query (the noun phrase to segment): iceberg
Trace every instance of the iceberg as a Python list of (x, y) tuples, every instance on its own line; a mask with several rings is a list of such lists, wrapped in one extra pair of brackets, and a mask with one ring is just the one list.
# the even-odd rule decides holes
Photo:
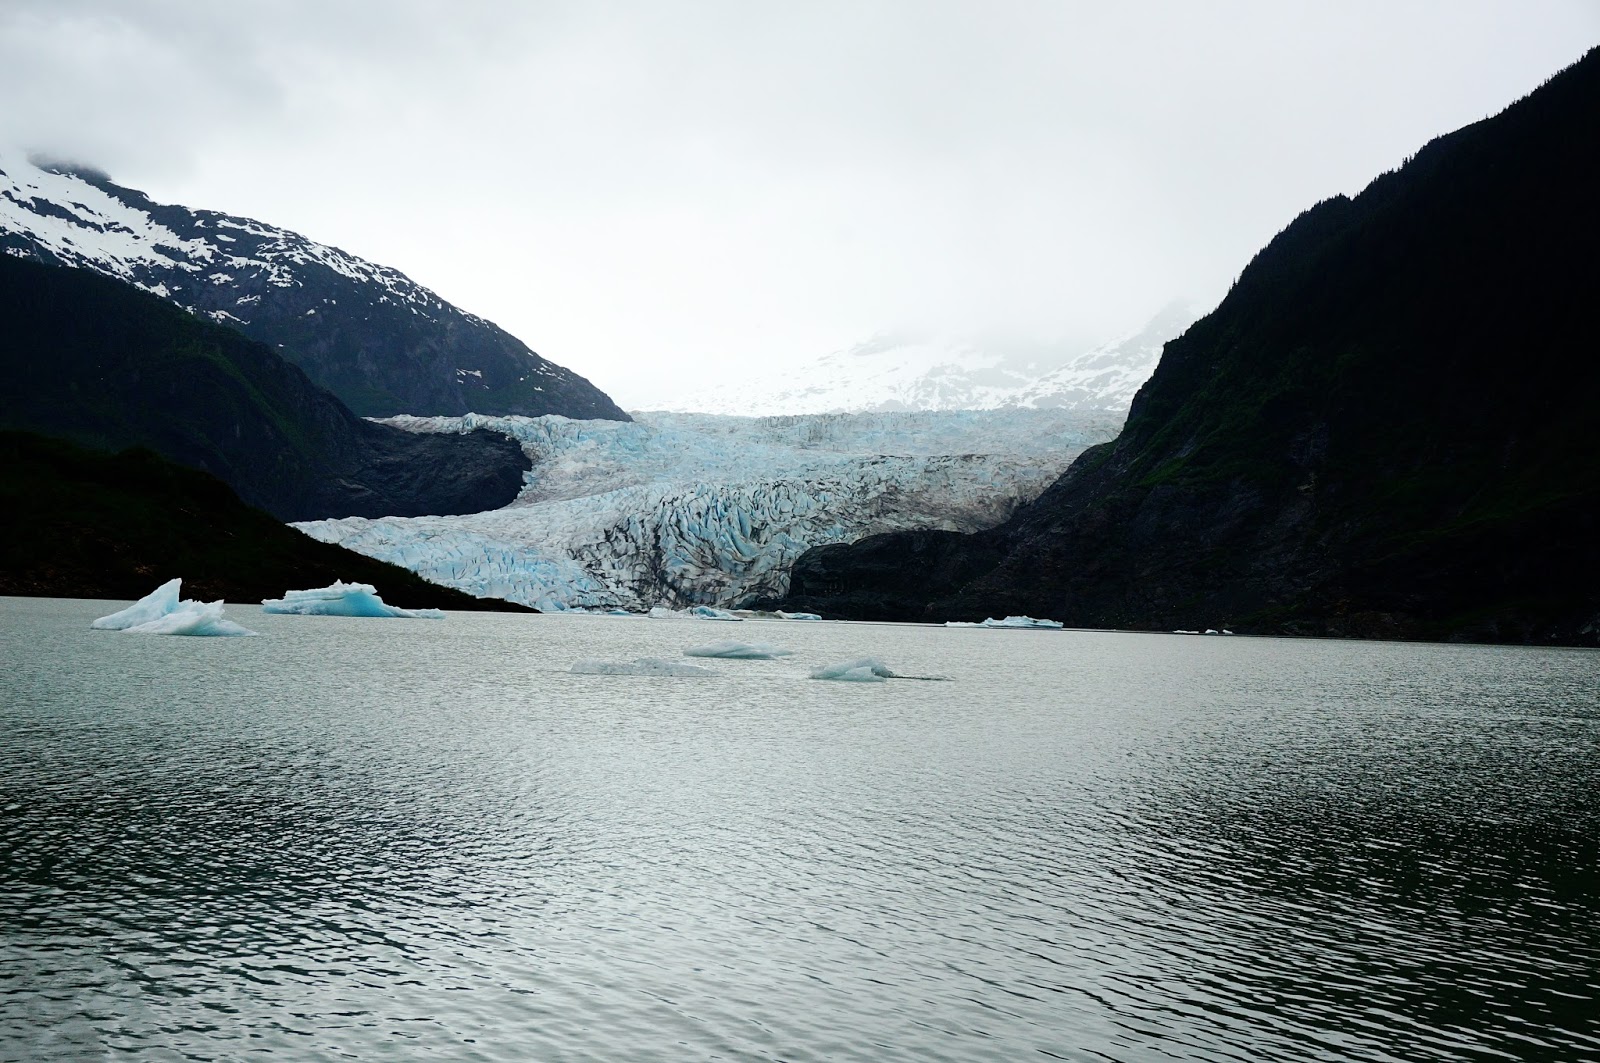
[(765, 643), (747, 643), (730, 640), (722, 640), (705, 645), (686, 648), (683, 652), (686, 656), (734, 659), (757, 659), (766, 660), (793, 655), (793, 651)]
[(224, 614), (224, 602), (220, 600), (214, 602), (180, 601), (181, 578), (175, 578), (165, 583), (130, 607), (97, 619), (90, 624), (93, 629), (122, 631), (127, 633), (226, 637), (253, 636), (257, 633), (227, 619)]
[(444, 611), (437, 609), (405, 609), (385, 604), (372, 585), (336, 582), (326, 588), (287, 591), (283, 598), (262, 600), (263, 612), (300, 615), (426, 619), (445, 619)]
[(698, 605), (686, 610), (686, 615), (696, 618), (723, 621), (741, 621), (745, 619), (726, 610), (706, 605)]
[(944, 626), (954, 628), (1028, 628), (1061, 629), (1065, 626), (1062, 622), (1045, 619), (1037, 619), (1025, 616), (1008, 616), (1003, 619), (989, 618), (981, 622), (946, 622)]
[(823, 618), (818, 614), (807, 612), (786, 612), (782, 610), (778, 610), (775, 615), (780, 619), (785, 620), (808, 621), (819, 621)]
[(810, 674), (811, 679), (855, 682), (881, 682), (897, 677), (880, 659), (865, 657), (816, 668)]
[(656, 658), (640, 658), (630, 662), (615, 662), (596, 659), (585, 659), (577, 661), (571, 666), (570, 671), (577, 674), (663, 677), (706, 677), (718, 675), (715, 671), (686, 663)]

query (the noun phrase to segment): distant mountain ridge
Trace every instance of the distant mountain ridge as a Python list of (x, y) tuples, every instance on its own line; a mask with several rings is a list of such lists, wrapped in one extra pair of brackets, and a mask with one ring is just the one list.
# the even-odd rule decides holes
[(1195, 317), (1187, 303), (1173, 302), (1137, 331), (1081, 353), (1046, 345), (1016, 345), (944, 338), (880, 335), (848, 349), (832, 352), (808, 364), (770, 375), (754, 373), (660, 403), (662, 410), (750, 416), (869, 412), (979, 410), (1018, 408), (1125, 412), (1138, 389), (1154, 370), (1164, 343), (1181, 333)]
[(1593, 323), (1600, 272), (1600, 48), (1503, 112), (1429, 143), (1399, 170), (1379, 176), (1355, 198), (1334, 197), (1303, 213), (1256, 255), (1218, 308), (1169, 344), (1116, 441), (1089, 449), (1034, 502), (989, 532), (896, 532), (806, 552), (794, 566), (788, 599), (770, 604), (855, 618), (945, 620), (1023, 613), (1084, 626), (1553, 643), (1600, 645), (1600, 464), (1593, 451), (1600, 369)]
[(82, 267), (125, 281), (272, 347), (360, 415), (559, 414), (576, 418), (629, 419), (623, 411), (586, 379), (537, 355), (493, 323), (460, 310), (400, 273), (271, 224), (214, 211), (159, 204), (91, 169), (47, 162), (0, 150), (0, 252), (54, 264)]

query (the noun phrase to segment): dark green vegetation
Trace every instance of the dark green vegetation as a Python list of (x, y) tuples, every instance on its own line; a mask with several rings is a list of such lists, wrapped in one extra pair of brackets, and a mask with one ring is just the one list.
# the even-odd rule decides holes
[(1169, 344), (1116, 441), (1087, 451), (1060, 480), (1003, 526), (968, 538), (897, 534), (807, 552), (795, 566), (790, 598), (778, 605), (848, 616), (933, 620), (1025, 613), (1083, 626), (1158, 629), (1224, 627), (1253, 632), (1595, 644), (1600, 634), (1600, 463), (1593, 444), (1600, 413), (1600, 193), (1600, 50), (1592, 53), (1502, 114), (1431, 142), (1401, 169), (1378, 178), (1354, 199), (1334, 198), (1304, 213), (1255, 257), (1218, 308)]
[(523, 611), (523, 607), (498, 600), (481, 600), (428, 582), (403, 569), (313, 539), (242, 503), (226, 485), (210, 475), (175, 465), (144, 449), (109, 455), (24, 433), (4, 432), (0, 434), (0, 504), (6, 515), (7, 531), (0, 539), (0, 594), (125, 599), (139, 598), (170, 578), (182, 576), (185, 597), (250, 602), (281, 595), (287, 590), (324, 586), (337, 579), (374, 585), (387, 602), (400, 606)]
[(0, 428), (59, 436), (105, 451), (143, 445), (178, 463), (211, 472), (248, 502), (286, 520), (349, 516), (410, 515), (473, 512), (500, 507), (515, 498), (530, 463), (516, 443), (498, 434), (420, 435), (364, 421), (268, 348), (130, 286), (83, 270), (37, 264), (0, 253)]

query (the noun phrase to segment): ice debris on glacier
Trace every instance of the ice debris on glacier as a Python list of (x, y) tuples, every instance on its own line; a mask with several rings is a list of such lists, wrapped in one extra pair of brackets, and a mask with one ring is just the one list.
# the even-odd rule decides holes
[(90, 624), (92, 629), (121, 631), (130, 633), (196, 636), (253, 636), (257, 633), (227, 619), (224, 614), (224, 603), (220, 600), (214, 602), (180, 601), (181, 578), (175, 578), (163, 584), (130, 607), (97, 619)]
[(881, 682), (898, 677), (882, 661), (871, 657), (863, 657), (820, 667), (811, 671), (810, 678), (818, 680), (827, 680), (853, 682)]
[(577, 661), (571, 666), (570, 672), (578, 674), (687, 678), (716, 676), (715, 671), (687, 663), (656, 658), (639, 658), (630, 662), (616, 662), (597, 659), (585, 659)]
[(1012, 615), (1002, 619), (988, 618), (981, 622), (969, 622), (949, 621), (943, 626), (955, 628), (1029, 628), (1062, 629), (1064, 624), (1058, 621)]
[(430, 619), (445, 619), (444, 611), (437, 609), (408, 609), (386, 605), (372, 585), (336, 581), (328, 587), (304, 590), (288, 590), (283, 598), (262, 600), (263, 612), (285, 614), (350, 617)]
[(794, 651), (765, 643), (748, 643), (731, 640), (722, 640), (708, 644), (686, 648), (683, 652), (686, 656), (734, 659), (754, 659), (767, 660), (794, 655)]

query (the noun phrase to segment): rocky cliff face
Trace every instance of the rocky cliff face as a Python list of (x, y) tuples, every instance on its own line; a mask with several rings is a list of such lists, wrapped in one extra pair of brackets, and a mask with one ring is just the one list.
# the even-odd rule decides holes
[(517, 444), (499, 433), (423, 436), (360, 419), (274, 352), (228, 328), (207, 323), (153, 296), (84, 270), (42, 265), (0, 255), (0, 429), (34, 432), (112, 451), (138, 445), (222, 479), (246, 501), (284, 519), (477, 512), (515, 499), (530, 463)]
[(274, 349), (360, 415), (491, 413), (629, 419), (611, 400), (581, 376), (543, 359), (491, 322), (461, 311), (399, 272), (267, 223), (217, 212), (154, 203), (142, 193), (116, 185), (102, 174), (0, 153), (0, 252), (94, 271), (135, 285), (208, 319), (234, 328)]
[(1593, 458), (1592, 435), (1600, 373), (1592, 331), (1594, 293), (1600, 290), (1600, 136), (1600, 52), (1593, 53), (1502, 114), (1437, 140), (1353, 199), (1330, 199), (1302, 215), (1257, 256), (1219, 307), (1169, 344), (1116, 442), (1089, 450), (1037, 500), (991, 532), (938, 542), (940, 580), (920, 588), (905, 573), (930, 546), (908, 535), (879, 536), (849, 547), (808, 552), (795, 566), (785, 607), (928, 620), (1025, 613), (1082, 625), (1157, 629), (1223, 627), (1257, 632), (1593, 643), (1600, 632), (1600, 568), (1593, 546), (1600, 528), (1600, 463)]

